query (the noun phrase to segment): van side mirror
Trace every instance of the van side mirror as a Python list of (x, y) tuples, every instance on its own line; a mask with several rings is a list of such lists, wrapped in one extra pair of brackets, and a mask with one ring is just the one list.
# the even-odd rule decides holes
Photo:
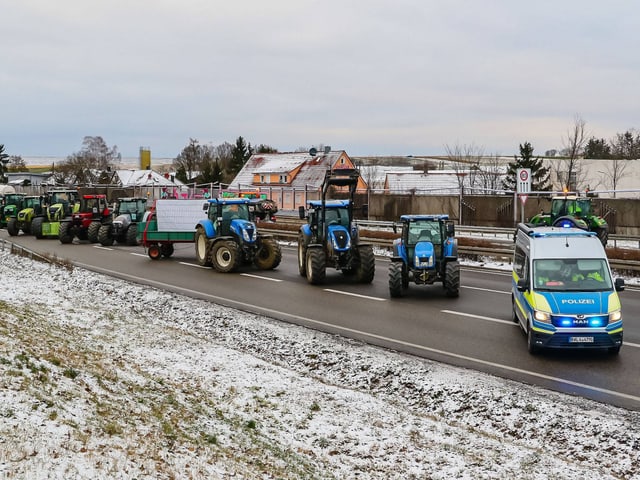
[(303, 206), (299, 206), (298, 210), (299, 214), (299, 218), (300, 220), (304, 220), (305, 218), (305, 207)]
[(522, 278), (518, 280), (517, 285), (517, 290), (521, 292), (524, 292), (528, 290), (528, 280), (524, 278)]
[(623, 278), (616, 278), (614, 283), (615, 285), (615, 290), (618, 291), (624, 291), (625, 287), (625, 282)]

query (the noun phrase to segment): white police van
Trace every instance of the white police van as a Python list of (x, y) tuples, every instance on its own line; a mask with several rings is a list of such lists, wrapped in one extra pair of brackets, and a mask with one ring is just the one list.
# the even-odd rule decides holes
[(624, 290), (624, 279), (613, 280), (605, 250), (595, 233), (575, 228), (549, 227), (536, 227), (520, 223), (516, 232), (512, 279), (512, 298), (513, 320), (519, 324), (527, 335), (529, 352), (535, 353), (544, 348), (605, 348), (614, 354), (619, 353), (623, 340), (623, 325), (620, 301), (617, 292)]

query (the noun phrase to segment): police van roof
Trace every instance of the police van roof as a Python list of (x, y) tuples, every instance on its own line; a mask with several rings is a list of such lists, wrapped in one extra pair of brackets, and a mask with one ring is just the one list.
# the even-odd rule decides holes
[(535, 227), (519, 224), (516, 242), (528, 245), (529, 252), (532, 258), (601, 258), (606, 257), (606, 252), (595, 232), (591, 232), (576, 228), (550, 227)]
[(597, 237), (596, 232), (570, 227), (535, 226), (534, 226), (521, 223), (518, 226), (518, 230), (522, 231), (527, 235), (531, 237), (564, 237), (569, 236), (574, 237), (578, 236), (587, 237)]

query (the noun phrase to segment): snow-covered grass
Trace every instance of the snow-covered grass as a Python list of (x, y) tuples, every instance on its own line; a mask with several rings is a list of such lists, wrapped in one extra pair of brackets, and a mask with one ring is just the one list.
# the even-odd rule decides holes
[(76, 268), (39, 263), (1, 251), (0, 256), (0, 446), (0, 478), (59, 479), (131, 478), (256, 479), (495, 479), (587, 479), (640, 478), (640, 414), (417, 358), (201, 301), (129, 283)]

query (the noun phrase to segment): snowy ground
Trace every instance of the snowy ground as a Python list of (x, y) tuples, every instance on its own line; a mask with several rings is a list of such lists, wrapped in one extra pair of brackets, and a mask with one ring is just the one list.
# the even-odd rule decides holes
[(640, 414), (368, 346), (356, 342), (84, 271), (36, 262), (0, 250), (0, 478), (242, 479), (621, 479), (640, 478)]

